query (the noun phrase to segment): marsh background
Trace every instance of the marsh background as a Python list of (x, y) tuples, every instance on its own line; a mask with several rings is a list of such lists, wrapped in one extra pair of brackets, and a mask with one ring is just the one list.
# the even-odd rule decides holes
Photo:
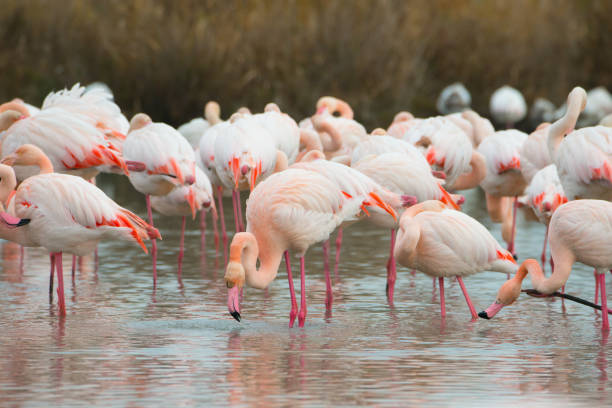
[(128, 115), (144, 110), (156, 120), (178, 125), (201, 113), (204, 103), (211, 98), (219, 101), (226, 115), (243, 105), (260, 111), (267, 102), (274, 101), (297, 119), (313, 113), (315, 100), (328, 93), (348, 100), (355, 109), (356, 118), (370, 128), (388, 124), (396, 112), (405, 108), (420, 116), (435, 114), (435, 100), (442, 87), (461, 80), (472, 93), (473, 108), (486, 115), (491, 91), (506, 83), (521, 89), (529, 103), (537, 96), (547, 97), (559, 106), (575, 84), (587, 88), (612, 85), (612, 38), (610, 26), (612, 2), (604, 0), (516, 0), (512, 1), (450, 0), (377, 0), (250, 1), (228, 0), (3, 0), (0, 9), (0, 100), (5, 100), (18, 96), (33, 104), (40, 104), (47, 93), (80, 82), (104, 81), (113, 89), (117, 102)]

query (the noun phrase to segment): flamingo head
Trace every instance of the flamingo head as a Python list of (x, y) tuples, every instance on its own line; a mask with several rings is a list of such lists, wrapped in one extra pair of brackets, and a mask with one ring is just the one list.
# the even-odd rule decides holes
[(513, 278), (508, 280), (502, 285), (497, 294), (496, 301), (486, 309), (478, 314), (482, 319), (491, 319), (503, 308), (512, 304), (517, 300), (521, 292), (522, 281), (523, 281), (527, 274), (527, 266), (531, 263), (535, 262), (537, 265), (537, 261), (533, 259), (526, 259), (521, 266)]
[(4, 131), (10, 127), (16, 122), (27, 117), (20, 112), (15, 110), (6, 110), (0, 114), (0, 131)]
[(130, 121), (130, 127), (128, 132), (140, 129), (152, 123), (152, 121), (151, 117), (144, 113), (139, 113), (135, 115), (134, 115)]
[(195, 219), (197, 211), (198, 211), (198, 206), (195, 193), (193, 186), (189, 186), (187, 192), (186, 196), (185, 194), (185, 199), (189, 205), (192, 215), (192, 219)]
[(242, 264), (234, 261), (230, 261), (227, 266), (224, 278), (228, 289), (228, 308), (229, 312), (237, 321), (241, 321), (240, 310), (240, 294), (245, 282), (245, 271)]
[(36, 146), (29, 144), (25, 144), (16, 149), (14, 152), (8, 155), (2, 159), (1, 163), (9, 166), (22, 165), (36, 165), (39, 161), (42, 156), (46, 156), (42, 150)]

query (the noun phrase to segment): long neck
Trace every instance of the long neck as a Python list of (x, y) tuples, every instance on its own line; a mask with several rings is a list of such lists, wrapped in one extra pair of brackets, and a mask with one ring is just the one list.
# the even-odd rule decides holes
[(486, 175), (486, 162), (484, 157), (478, 151), (473, 151), (472, 157), (470, 161), (471, 169), (470, 173), (463, 174), (457, 178), (455, 182), (452, 187), (455, 190), (461, 190), (468, 189), (472, 188), (476, 186), (483, 180)]
[(337, 103), (336, 110), (340, 113), (341, 117), (349, 119), (353, 119), (354, 115), (353, 111), (349, 104), (341, 100), (337, 100)]
[(316, 133), (308, 129), (300, 129), (300, 142), (304, 147), (305, 153), (312, 150), (316, 150), (323, 151), (323, 147), (319, 137)]
[(211, 125), (217, 124), (217, 123), (221, 122), (220, 113), (220, 109), (219, 105), (215, 102), (208, 102), (205, 107), (205, 113), (204, 111), (205, 118), (209, 123)]
[[(245, 274), (246, 282), (249, 286), (260, 289), (266, 288), (276, 277), (282, 257), (282, 252), (269, 247), (266, 241), (262, 240), (259, 244), (254, 234), (247, 232), (236, 234), (230, 249), (230, 262), (238, 262), (242, 264), (245, 270)], [(260, 268), (257, 270), (257, 261), (258, 257), (260, 261)]]
[(3, 205), (7, 204), (6, 202), (11, 193), (16, 187), (16, 180), (14, 172), (9, 166), (3, 166), (3, 170), (6, 168), (6, 171), (2, 171), (2, 173), (0, 176), (0, 200)]
[(583, 108), (584, 102), (582, 96), (578, 93), (571, 93), (568, 101), (567, 110), (564, 116), (549, 126), (547, 141), (550, 157), (554, 159), (557, 148), (567, 134), (574, 130), (578, 118)]
[(53, 166), (50, 160), (46, 155), (42, 154), (43, 155), (38, 155), (35, 164), (36, 165), (40, 168), (39, 174), (44, 174), (53, 173), (54, 171)]
[(533, 287), (540, 292), (546, 294), (550, 294), (561, 288), (567, 281), (571, 272), (571, 268), (574, 262), (573, 257), (568, 251), (554, 251), (555, 255), (554, 259), (555, 263), (553, 273), (547, 278), (544, 274), (538, 262), (534, 260), (531, 262), (524, 262), (522, 266), (525, 266), (530, 276)]
[(321, 123), (318, 123), (315, 127), (316, 130), (321, 133), (322, 132), (328, 133), (331, 139), (332, 143), (330, 150), (333, 151), (339, 150), (342, 146), (342, 137), (340, 133), (330, 122), (326, 120)]
[(288, 159), (286, 155), (283, 151), (279, 150), (277, 150), (276, 158), (276, 162), (274, 170), (274, 174), (275, 173), (286, 170), (288, 167)]

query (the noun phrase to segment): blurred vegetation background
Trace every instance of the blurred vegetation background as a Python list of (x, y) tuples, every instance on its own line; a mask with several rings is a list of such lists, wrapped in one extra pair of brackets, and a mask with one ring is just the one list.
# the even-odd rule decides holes
[(562, 103), (571, 87), (578, 84), (587, 88), (612, 85), (611, 0), (314, 0), (310, 1), (290, 0), (3, 0), (0, 9), (0, 71), (0, 100), (7, 100), (18, 96), (38, 106), (47, 93), (80, 82), (105, 81), (114, 92), (116, 101), (128, 115), (143, 110), (156, 119), (176, 125), (201, 114), (204, 103), (211, 99), (219, 101), (226, 116), (243, 104), (259, 112), (267, 102), (274, 101), (297, 119), (313, 113), (318, 96), (329, 94), (344, 98), (352, 104), (357, 118), (369, 128), (388, 124), (396, 112), (405, 108), (418, 115), (434, 115), (436, 98), (443, 86), (461, 80), (472, 93), (473, 108), (487, 115), (489, 95), (500, 85), (509, 84), (521, 90), (529, 103), (537, 96), (549, 97), (556, 105)]

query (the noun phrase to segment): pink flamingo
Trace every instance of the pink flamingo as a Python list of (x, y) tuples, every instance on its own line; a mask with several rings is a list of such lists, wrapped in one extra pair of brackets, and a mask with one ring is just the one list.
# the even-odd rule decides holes
[(444, 277), (456, 276), (474, 320), (478, 317), (461, 278), (486, 270), (513, 274), (517, 268), (516, 262), (508, 251), (504, 250), (483, 225), (471, 217), (461, 212), (449, 209), (439, 201), (425, 201), (406, 210), (400, 219), (400, 227), (395, 245), (394, 254), (400, 264), (439, 279), (441, 311), (441, 316), (445, 318)]
[[(363, 213), (371, 215), (370, 219), (377, 225), (386, 228), (391, 228), (397, 223), (397, 213), (401, 212), (404, 208), (416, 203), (416, 197), (409, 195), (397, 194), (387, 189), (363, 173), (353, 168), (331, 161), (325, 160), (323, 154), (318, 151), (312, 151), (306, 156), (304, 161), (294, 164), (291, 168), (297, 168), (319, 173), (337, 185), (347, 197), (369, 197), (363, 200)], [(326, 307), (331, 308), (332, 298), (331, 280), (327, 260), (329, 241), (324, 241), (325, 273), (327, 286), (326, 297)], [(336, 259), (335, 274), (337, 274), (340, 252), (340, 245), (342, 237), (342, 230), (356, 220), (354, 219), (341, 224), (336, 243)], [(393, 294), (391, 289), (391, 300)], [(366, 207), (370, 207), (369, 211)]]
[(552, 294), (566, 284), (570, 274), (572, 266), (576, 261), (594, 267), (596, 271), (596, 292), (598, 288), (601, 298), (602, 322), (602, 330), (609, 330), (608, 313), (605, 280), (605, 272), (612, 268), (612, 253), (609, 249), (609, 243), (612, 239), (612, 203), (601, 200), (590, 200), (586, 199), (569, 202), (559, 207), (552, 216), (548, 233), (551, 255), (554, 262), (554, 271), (549, 277), (545, 277), (539, 264), (534, 258), (524, 261), (514, 278), (503, 284), (497, 295), (496, 301), (488, 308), (479, 314), (482, 318), (489, 319), (496, 315), (502, 308), (511, 304), (520, 296), (522, 280), (529, 274), (534, 289), (543, 294)]
[[(315, 172), (292, 168), (275, 174), (258, 184), (251, 193), (246, 208), (247, 231), (234, 235), (230, 249), (230, 260), (226, 268), (225, 279), (228, 289), (228, 307), (230, 314), (240, 322), (240, 292), (245, 284), (258, 289), (265, 289), (276, 277), (284, 253), (291, 297), (291, 308), (289, 326), (292, 327), (297, 314), (299, 326), (303, 327), (307, 313), (306, 304), (304, 258), (307, 249), (315, 243), (327, 240), (331, 232), (345, 220), (357, 216), (366, 197), (348, 197), (332, 182), (323, 176)], [(301, 296), (301, 305), (298, 313), (288, 250), (295, 250), (300, 260)], [(258, 258), (260, 267), (257, 269)]]
[[(15, 110), (22, 114), (17, 118), (14, 112), (3, 120), (5, 130), (2, 142), (2, 155), (6, 156), (12, 153), (23, 144), (32, 144), (40, 148), (50, 159), (56, 171), (80, 176), (88, 180), (94, 177), (99, 171), (99, 166), (107, 165), (121, 168), (127, 175), (128, 171), (119, 151), (113, 144), (106, 139), (105, 135), (82, 115), (71, 113), (61, 108), (47, 108), (32, 116), (19, 104), (12, 102), (0, 106), (0, 111), (5, 116), (7, 110)], [(21, 181), (36, 173), (36, 169), (19, 166), (15, 170), (17, 179)]]
[(521, 169), (523, 176), (529, 184), (537, 172), (552, 163), (548, 147), (547, 140), (550, 123), (545, 122), (539, 125), (534, 132), (531, 133), (523, 143), (520, 149)]
[(200, 117), (197, 117), (177, 128), (177, 131), (183, 135), (187, 139), (194, 149), (194, 150), (198, 148), (200, 143), (201, 137), (213, 126), (221, 121), (220, 114), (220, 107), (218, 103), (214, 101), (210, 101), (206, 103), (204, 110), (204, 118)]
[(178, 270), (177, 274), (180, 281), (182, 274), (182, 263), (184, 252), (184, 240), (186, 221), (186, 217), (190, 215), (195, 219), (197, 211), (204, 211), (209, 208), (215, 211), (214, 201), (210, 182), (202, 170), (196, 167), (195, 178), (195, 184), (188, 186), (185, 185), (177, 186), (169, 193), (163, 196), (151, 196), (151, 205), (154, 210), (166, 216), (182, 216), (180, 244), (178, 259)]
[(552, 215), (557, 208), (568, 201), (565, 195), (554, 164), (551, 164), (536, 172), (525, 192), (528, 205), (533, 209), (538, 220), (546, 226), (547, 230), (545, 236), (543, 249), (541, 257), (542, 265), (546, 264), (546, 251), (549, 225)]
[[(150, 195), (165, 195), (171, 192), (176, 186), (193, 184), (195, 180), (195, 158), (194, 151), (185, 138), (173, 128), (163, 123), (153, 123), (148, 115), (140, 113), (132, 117), (130, 130), (123, 146), (124, 156), (131, 170), (129, 177), (130, 181), (137, 191), (145, 194), (149, 224), (153, 225)], [(153, 284), (156, 285), (157, 275), (157, 269), (156, 265), (157, 251), (156, 242), (153, 238), (152, 245), (153, 271)]]
[(509, 129), (513, 127), (516, 122), (520, 122), (527, 114), (527, 105), (521, 92), (516, 89), (506, 85), (499, 88), (492, 95), (490, 101), (490, 113), (496, 123), (503, 124)]
[[(143, 240), (161, 238), (158, 231), (134, 214), (118, 205), (94, 185), (76, 176), (54, 173), (51, 161), (37, 147), (25, 144), (3, 160), (3, 164), (38, 166), (42, 174), (29, 177), (20, 184), (14, 195), (15, 216), (4, 212), (0, 214), (4, 227), (0, 229), (3, 238), (11, 240), (26, 246), (42, 246), (51, 252), (51, 272), (56, 267), (58, 282), (58, 302), (61, 316), (66, 314), (63, 286), (62, 252), (67, 252), (78, 256), (82, 256), (93, 252), (99, 241), (106, 239), (119, 239), (138, 243), (146, 254), (147, 250)], [(5, 183), (5, 177), (1, 177), (1, 184)]]
[(410, 112), (405, 111), (401, 111), (396, 114), (392, 122), (387, 129), (387, 133), (394, 138), (403, 139), (406, 132), (412, 127), (423, 120), (415, 118)]
[[(527, 185), (526, 181), (521, 172), (520, 148), (527, 138), (525, 133), (515, 130), (498, 131), (493, 135), (487, 138), (479, 145), (478, 150), (486, 159), (487, 170), (486, 175), (480, 184), (486, 194), (487, 206), (491, 218), (495, 223), (500, 221), (499, 213), (503, 207), (504, 197), (514, 197), (512, 216), (512, 224), (509, 237), (504, 236), (504, 239), (508, 239), (508, 250), (515, 256), (514, 240), (516, 225), (517, 198), (522, 195)], [(501, 217), (506, 218), (505, 213)]]

